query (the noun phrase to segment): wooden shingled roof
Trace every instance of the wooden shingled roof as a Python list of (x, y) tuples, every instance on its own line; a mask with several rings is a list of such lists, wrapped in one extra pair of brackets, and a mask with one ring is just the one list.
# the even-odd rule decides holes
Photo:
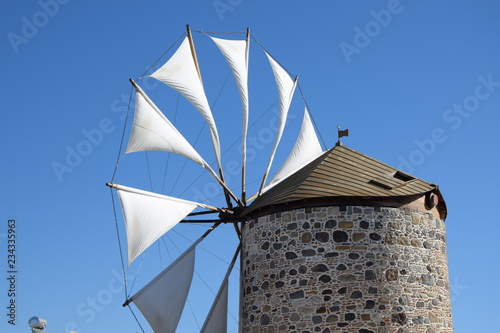
[(285, 179), (254, 200), (247, 208), (244, 213), (249, 214), (266, 207), (310, 199), (331, 197), (354, 198), (376, 198), (409, 197), (435, 191), (441, 199), (441, 209), (446, 217), (446, 207), (437, 185), (429, 183), (405, 173), (395, 168), (342, 145), (338, 145), (326, 151), (319, 157), (289, 177)]

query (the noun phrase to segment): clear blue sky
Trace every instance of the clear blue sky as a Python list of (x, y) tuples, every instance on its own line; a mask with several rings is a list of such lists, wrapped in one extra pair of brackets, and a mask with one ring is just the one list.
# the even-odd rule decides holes
[[(124, 300), (120, 259), (110, 192), (103, 184), (111, 180), (118, 152), (130, 90), (129, 78), (137, 78), (177, 40), (189, 23), (194, 30), (215, 31), (243, 31), (249, 26), (254, 36), (287, 70), (300, 77), (299, 81), (317, 126), (329, 149), (335, 144), (337, 124), (351, 131), (343, 144), (440, 186), (448, 207), (447, 238), (455, 333), (498, 332), (497, 317), (499, 262), (497, 254), (500, 223), (497, 211), (499, 194), (500, 92), (499, 2), (493, 1), (313, 1), (210, 0), (206, 1), (38, 1), (4, 1), (0, 10), (2, 114), (1, 129), (3, 152), (0, 167), (0, 268), (0, 332), (28, 332), (27, 319), (34, 314), (48, 320), (47, 332), (140, 332), (129, 310), (120, 307)], [(268, 130), (271, 125), (276, 86), (255, 42), (250, 63), (252, 128), (254, 155), (250, 162), (249, 181), (259, 181), (269, 150)], [(203, 176), (193, 183), (202, 170), (189, 161), (174, 188), (182, 159), (171, 157), (164, 193), (220, 205), (221, 197), (207, 198), (216, 193), (209, 179)], [(239, 160), (237, 146), (230, 146), (239, 138), (240, 106), (231, 76), (213, 111), (220, 130), (225, 163)], [(209, 253), (229, 261), (236, 244), (233, 229), (225, 226), (204, 242), (197, 270), (214, 291), (226, 265)], [(177, 95), (160, 85), (149, 89), (164, 110), (192, 143), (202, 128), (202, 119), (182, 99), (176, 108)], [(227, 66), (205, 36), (194, 34), (209, 99), (213, 104), (228, 72)], [(9, 218), (17, 220), (16, 326), (7, 324), (7, 231)], [(115, 182), (151, 190), (144, 153), (123, 157)], [(168, 259), (163, 243), (151, 247), (133, 290), (137, 291), (159, 267), (157, 257), (160, 248), (165, 263)], [(300, 94), (295, 95), (290, 126), (276, 160), (283, 161), (294, 139), (302, 112)], [(161, 191), (166, 160), (165, 154), (150, 154), (149, 159), (153, 190)], [(206, 312), (211, 294), (196, 275), (193, 283), (200, 297), (189, 296), (195, 313)], [(213, 161), (205, 128), (196, 146), (209, 162)], [(178, 227), (178, 232), (193, 241), (205, 228), (200, 226)], [(196, 324), (189, 311), (181, 323), (180, 332), (196, 332)], [(231, 312), (237, 318), (237, 280), (232, 279)], [(175, 232), (171, 237), (180, 248), (187, 246)], [(66, 165), (64, 172), (54, 170), (54, 162)], [(117, 208), (120, 232), (124, 241), (121, 213)], [(67, 156), (79, 148), (85, 156)], [(239, 183), (235, 176), (229, 183), (236, 190)], [(137, 263), (130, 268), (129, 275), (137, 275)], [(136, 309), (142, 325), (149, 331), (148, 325)], [(230, 331), (235, 331), (235, 321), (230, 319)], [(177, 252), (166, 239), (173, 257)], [(271, 111), (256, 120), (270, 107)]]

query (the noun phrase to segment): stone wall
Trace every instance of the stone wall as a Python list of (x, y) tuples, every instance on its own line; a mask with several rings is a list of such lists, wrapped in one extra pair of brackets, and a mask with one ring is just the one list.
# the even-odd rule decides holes
[(241, 285), (241, 325), (243, 332), (295, 332), (299, 333), (328, 332), (383, 333), (396, 332), (453, 332), (449, 291), (449, 285), (444, 222), (430, 214), (408, 209), (348, 206), (345, 211), (340, 211), (338, 206), (300, 209), (268, 215), (246, 224), (243, 230)]

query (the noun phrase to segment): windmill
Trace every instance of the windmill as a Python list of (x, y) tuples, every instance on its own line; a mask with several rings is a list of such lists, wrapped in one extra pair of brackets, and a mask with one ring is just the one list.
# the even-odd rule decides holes
[[(214, 167), (200, 155), (141, 87), (141, 80), (131, 80), (135, 97), (135, 114), (126, 153), (157, 150), (178, 155), (201, 166), (223, 190), (224, 204), (210, 205), (113, 183), (114, 176), (108, 186), (116, 191), (122, 208), (127, 238), (127, 256), (129, 264), (162, 236), (181, 223), (207, 222), (213, 224), (169, 266), (133, 295), (126, 292), (125, 307), (133, 303), (142, 313), (155, 332), (175, 332), (184, 308), (194, 272), (195, 251), (213, 230), (223, 225), (233, 225), (238, 244), (200, 332), (227, 332), (228, 276), (240, 256), (240, 301), (239, 332), (331, 332), (335, 330), (357, 333), (390, 332), (408, 328), (421, 332), (452, 332), (450, 296), (445, 237), (446, 205), (438, 186), (414, 177), (343, 145), (339, 140), (349, 132), (338, 127), (338, 142), (333, 148), (322, 151), (305, 102), (300, 132), (289, 156), (272, 177), (271, 170), (284, 130), (298, 79), (292, 76), (261, 46), (269, 63), (278, 89), (278, 107), (275, 136), (263, 174), (253, 194), (247, 195), (247, 133), (249, 125), (249, 100), (248, 77), (250, 32), (241, 40), (215, 38), (204, 32), (223, 54), (234, 76), (242, 107), (241, 183), (238, 195), (229, 187), (222, 161), (220, 134), (207, 98), (191, 30), (188, 25), (186, 36), (169, 60), (147, 76), (166, 84), (192, 104), (206, 122), (215, 159)], [(215, 218), (201, 219), (208, 214), (217, 214)]]
[[(139, 292), (127, 298), (124, 306), (133, 302), (144, 315), (155, 332), (173, 332), (178, 323), (189, 288), (189, 282), (193, 276), (194, 249), (210, 232), (222, 224), (233, 224), (237, 237), (241, 240), (241, 230), (247, 219), (243, 214), (250, 202), (322, 153), (308, 110), (304, 107), (303, 124), (296, 144), (289, 157), (275, 176), (269, 181), (270, 170), (283, 133), (293, 95), (297, 87), (298, 77), (291, 77), (281, 65), (266, 51), (262, 49), (269, 62), (278, 87), (279, 113), (276, 135), (269, 159), (257, 192), (248, 199), (246, 194), (247, 134), (249, 125), (249, 104), (248, 79), (250, 31), (246, 32), (245, 39), (239, 40), (210, 37), (224, 56), (234, 77), (240, 95), (242, 108), (241, 185), (239, 194), (235, 194), (226, 183), (222, 163), (219, 132), (206, 96), (191, 30), (188, 26), (186, 35), (178, 48), (168, 61), (148, 76), (169, 86), (190, 102), (203, 117), (208, 127), (216, 163), (214, 168), (197, 152), (140, 86), (140, 81), (130, 80), (135, 94), (135, 114), (126, 153), (146, 151), (160, 151), (177, 154), (196, 163), (206, 170), (224, 190), (225, 207), (217, 207), (142, 190), (110, 182), (106, 185), (116, 190), (121, 203), (127, 236), (128, 264), (135, 260), (143, 251), (180, 222), (189, 223), (189, 217), (207, 214), (219, 214), (215, 219), (200, 220), (213, 222), (212, 226), (173, 263)], [(214, 329), (218, 332), (225, 330), (219, 324), (225, 325), (225, 320), (220, 319), (227, 297), (227, 279), (240, 250), (238, 246), (213, 306), (202, 330), (208, 332)], [(170, 313), (168, 319), (155, 320), (166, 313)], [(162, 306), (168, 298), (171, 307), (166, 309)], [(184, 276), (172, 280), (171, 276)], [(199, 219), (192, 221), (200, 223)]]

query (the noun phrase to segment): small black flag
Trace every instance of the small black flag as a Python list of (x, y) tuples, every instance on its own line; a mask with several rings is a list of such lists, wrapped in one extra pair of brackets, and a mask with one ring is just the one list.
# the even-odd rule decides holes
[(345, 137), (349, 135), (348, 129), (344, 130), (339, 130), (338, 133), (338, 137), (339, 139), (343, 137)]
[(340, 143), (340, 138), (345, 137), (349, 135), (349, 133), (348, 129), (344, 130), (341, 130), (341, 129), (340, 125), (337, 126), (338, 130), (338, 141), (336, 145), (342, 145), (341, 141)]

